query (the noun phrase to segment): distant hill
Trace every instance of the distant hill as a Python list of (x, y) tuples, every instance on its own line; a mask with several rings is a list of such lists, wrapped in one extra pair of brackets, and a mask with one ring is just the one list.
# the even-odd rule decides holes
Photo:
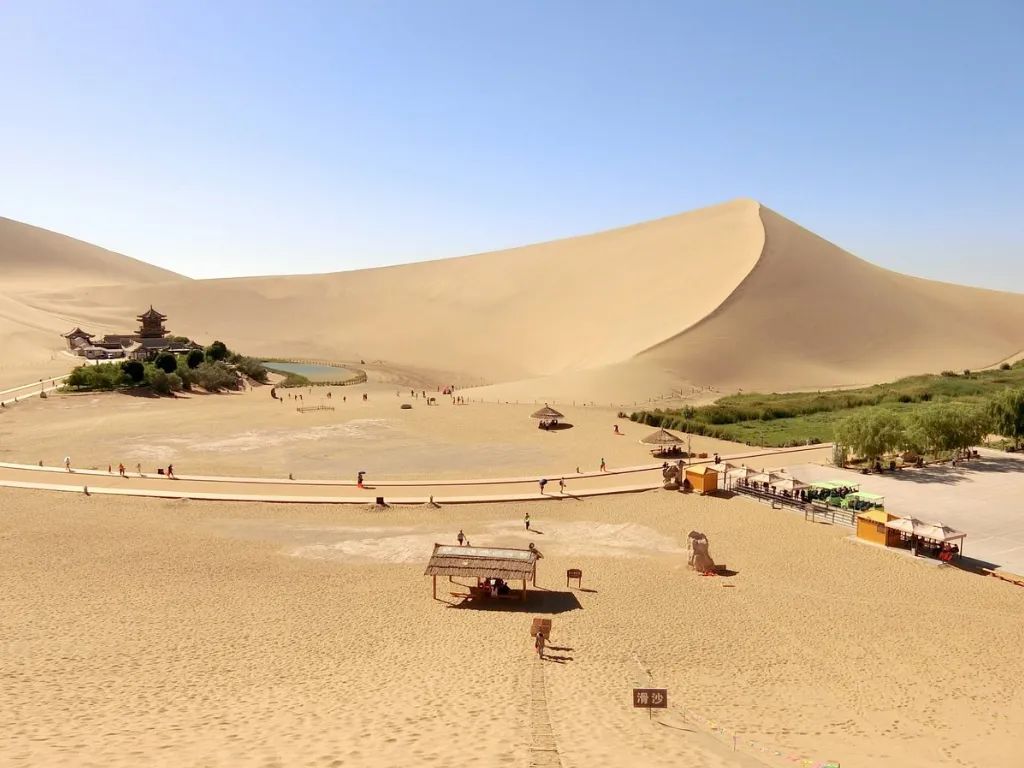
[(181, 275), (64, 235), (9, 219), (0, 216), (0, 292), (9, 293), (16, 289), (44, 289), (49, 290), (71, 288), (78, 285), (117, 285), (187, 280)]
[(115, 292), (99, 288), (40, 290), (24, 299), (36, 311), (61, 316), (71, 325), (128, 326), (135, 314), (152, 304), (168, 315), (171, 330), (201, 339), (221, 338), (252, 354), (289, 355), (337, 360), (382, 360), (394, 366), (438, 370), (438, 382), (489, 383), (486, 395), (512, 399), (548, 398), (625, 402), (692, 388), (786, 390), (872, 383), (914, 373), (989, 366), (1024, 350), (1024, 295), (963, 287), (905, 276), (869, 264), (753, 201), (742, 199), (688, 213), (595, 234), (478, 255), (376, 269), (318, 275), (197, 280), (175, 279), (155, 285), (131, 284)]

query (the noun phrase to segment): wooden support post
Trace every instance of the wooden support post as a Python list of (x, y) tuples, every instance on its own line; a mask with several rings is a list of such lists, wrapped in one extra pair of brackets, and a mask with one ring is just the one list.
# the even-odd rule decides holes
[(435, 600), (437, 599), (436, 588), (436, 574), (432, 576), (433, 588), (433, 599)]
[(524, 601), (526, 600), (526, 595), (527, 583), (525, 577), (523, 580), (523, 587), (522, 591), (521, 600)]

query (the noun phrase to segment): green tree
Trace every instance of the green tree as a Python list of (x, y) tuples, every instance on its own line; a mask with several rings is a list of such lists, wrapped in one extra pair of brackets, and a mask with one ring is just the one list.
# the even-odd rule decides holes
[(922, 454), (937, 454), (945, 452), (964, 451), (981, 442), (988, 431), (991, 420), (986, 412), (981, 408), (965, 404), (951, 403), (933, 405), (916, 412), (912, 417), (907, 432), (906, 446)]
[(123, 363), (122, 368), (125, 374), (130, 378), (133, 383), (138, 384), (144, 380), (145, 376), (145, 367), (142, 362), (135, 360), (131, 360)]
[(186, 364), (189, 369), (194, 369), (196, 368), (205, 361), (206, 357), (203, 350), (195, 349), (189, 352), (186, 359)]
[(174, 355), (165, 352), (158, 355), (154, 362), (155, 366), (164, 372), (168, 374), (175, 372), (177, 369), (177, 361)]
[(893, 412), (883, 409), (876, 409), (856, 413), (836, 425), (835, 441), (849, 447), (858, 455), (871, 461), (879, 459), (888, 452), (902, 446), (904, 439), (904, 425), (900, 418)]
[(224, 343), (217, 339), (205, 349), (207, 359), (213, 362), (221, 361), (228, 357), (230, 352)]
[(999, 434), (1014, 441), (1015, 448), (1020, 448), (1022, 438), (1024, 438), (1024, 389), (1006, 389), (994, 397), (989, 403), (987, 408), (993, 430)]

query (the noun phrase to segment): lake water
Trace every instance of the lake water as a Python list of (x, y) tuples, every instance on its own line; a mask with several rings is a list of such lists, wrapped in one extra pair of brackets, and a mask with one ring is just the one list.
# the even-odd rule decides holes
[(282, 373), (292, 373), (304, 376), (311, 381), (343, 381), (354, 376), (354, 371), (344, 368), (324, 365), (278, 362), (263, 362), (264, 366), (270, 370)]

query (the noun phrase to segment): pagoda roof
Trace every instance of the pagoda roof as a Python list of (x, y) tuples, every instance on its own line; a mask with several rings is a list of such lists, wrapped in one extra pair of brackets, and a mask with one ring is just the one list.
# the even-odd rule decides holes
[(69, 332), (61, 335), (62, 337), (67, 338), (77, 335), (85, 336), (91, 339), (94, 335), (84, 331), (84, 330), (79, 327), (76, 327)]
[(140, 320), (149, 319), (155, 319), (166, 320), (167, 316), (154, 309), (152, 305), (151, 305), (148, 311), (136, 317)]

